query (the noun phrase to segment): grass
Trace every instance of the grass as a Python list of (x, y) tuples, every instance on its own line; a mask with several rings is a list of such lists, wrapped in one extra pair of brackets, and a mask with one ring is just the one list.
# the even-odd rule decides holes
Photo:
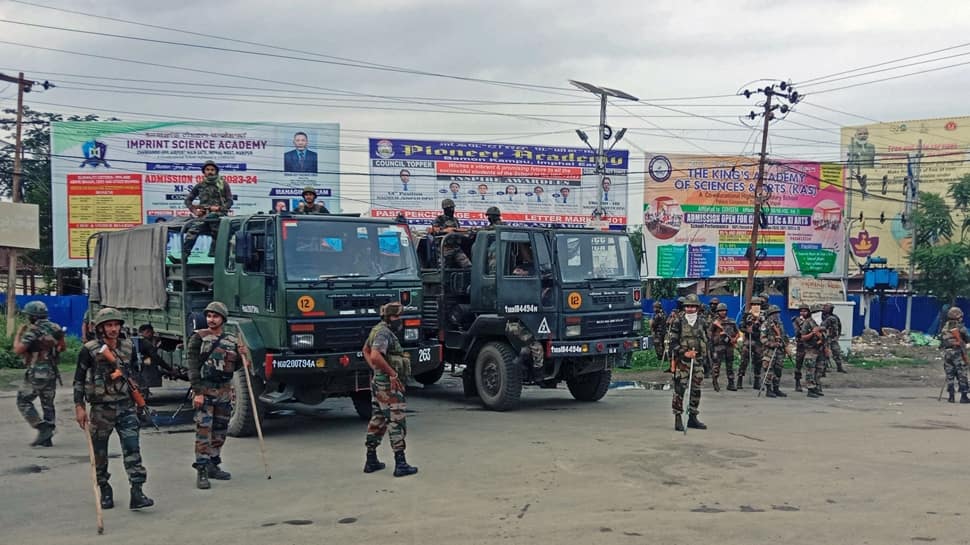
[(905, 366), (921, 366), (930, 364), (930, 361), (922, 358), (904, 357), (896, 357), (875, 359), (865, 358), (853, 355), (848, 358), (847, 362), (855, 368), (870, 370), (880, 368), (885, 368)]

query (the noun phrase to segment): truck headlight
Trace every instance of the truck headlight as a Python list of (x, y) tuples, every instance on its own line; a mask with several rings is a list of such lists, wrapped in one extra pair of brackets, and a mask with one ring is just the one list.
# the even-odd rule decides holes
[(295, 334), (291, 336), (291, 347), (295, 349), (308, 349), (314, 346), (314, 334)]
[(568, 337), (573, 337), (581, 335), (581, 325), (570, 325), (565, 327), (565, 335)]
[(418, 329), (406, 328), (404, 331), (404, 340), (409, 341), (413, 341), (418, 339), (419, 335)]

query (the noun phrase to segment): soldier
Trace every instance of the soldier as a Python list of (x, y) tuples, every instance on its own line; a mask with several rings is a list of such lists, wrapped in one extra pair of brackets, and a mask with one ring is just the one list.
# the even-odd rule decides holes
[(693, 362), (689, 415), (687, 427), (697, 429), (707, 429), (706, 425), (697, 419), (701, 394), (701, 387), (704, 376), (703, 368), (709, 352), (709, 343), (708, 336), (698, 313), (700, 302), (695, 294), (690, 294), (685, 298), (683, 315), (674, 322), (668, 333), (672, 355), (676, 363), (674, 374), (674, 390), (672, 407), (675, 418), (675, 430), (684, 431), (682, 419), (684, 395)]
[(727, 304), (719, 303), (717, 307), (717, 314), (711, 324), (710, 337), (713, 348), (713, 365), (712, 384), (715, 391), (720, 391), (718, 379), (720, 375), (722, 363), (726, 366), (726, 372), (728, 380), (727, 390), (736, 392), (734, 365), (734, 352), (739, 332), (736, 322), (727, 316)]
[(944, 366), (948, 395), (948, 402), (955, 403), (955, 392), (954, 381), (958, 382), (961, 395), (960, 403), (970, 403), (968, 396), (968, 376), (967, 369), (968, 365), (967, 354), (965, 349), (966, 343), (970, 342), (970, 334), (963, 323), (963, 311), (955, 306), (949, 309), (947, 313), (947, 320), (941, 332), (941, 342), (940, 346), (944, 351)]
[[(677, 298), (677, 303), (675, 307), (667, 318), (666, 329), (668, 335), (666, 338), (667, 345), (665, 348), (669, 356), (672, 356), (672, 352), (670, 349), (670, 341), (669, 332), (674, 322), (678, 320), (683, 313), (684, 304), (685, 298), (682, 296)], [(665, 372), (672, 372), (672, 367), (664, 369)]]
[(657, 356), (658, 361), (664, 361), (665, 355), (665, 350), (664, 343), (667, 333), (667, 316), (664, 311), (661, 302), (656, 300), (653, 304), (654, 314), (650, 322), (651, 336), (651, 340)]
[(766, 397), (772, 398), (777, 397), (787, 397), (787, 395), (779, 389), (788, 340), (780, 319), (780, 308), (775, 305), (769, 305), (765, 321), (761, 324), (760, 337), (763, 347), (763, 358), (762, 363), (763, 375), (765, 383)]
[[(59, 373), (57, 367), (60, 353), (66, 348), (64, 330), (57, 324), (48, 320), (48, 309), (42, 301), (31, 301), (24, 306), (23, 313), (28, 317), (29, 323), (22, 326), (14, 337), (13, 344), (14, 353), (22, 356), (26, 370), (21, 388), (17, 391), (17, 407), (27, 423), (37, 430), (38, 434), (31, 446), (51, 447), (56, 425), (54, 401)], [(39, 397), (44, 419), (39, 416), (33, 401)]]
[(196, 425), (195, 458), (193, 466), (197, 471), (196, 487), (203, 490), (211, 488), (210, 480), (231, 480), (231, 474), (221, 469), (221, 450), (226, 440), (233, 396), (231, 380), (236, 370), (242, 366), (249, 367), (248, 350), (234, 334), (225, 331), (225, 323), (228, 317), (227, 307), (222, 302), (212, 301), (205, 308), (205, 317), (207, 328), (195, 331), (186, 344), (185, 358), (193, 394), (194, 420)]
[[(103, 308), (95, 316), (94, 324), (98, 339), (85, 343), (79, 354), (73, 385), (76, 420), (82, 429), (90, 434), (94, 452), (97, 482), (100, 489), (101, 505), (104, 509), (114, 508), (113, 491), (109, 483), (108, 462), (108, 440), (113, 430), (117, 431), (121, 445), (124, 465), (131, 487), (129, 509), (139, 509), (152, 506), (154, 502), (143, 493), (142, 488), (147, 478), (147, 472), (142, 463), (139, 442), (140, 423), (123, 367), (130, 361), (133, 349), (131, 341), (120, 336), (124, 320), (121, 312), (112, 308)], [(85, 406), (85, 401), (90, 404), (90, 422)]]
[(91, 320), (90, 311), (86, 310), (83, 316), (82, 321), (82, 332), (81, 337), (85, 342), (97, 339), (96, 338), (95, 329), (93, 324)]
[(718, 312), (717, 308), (720, 303), (719, 299), (716, 297), (712, 297), (709, 302), (709, 306), (703, 308), (703, 314), (708, 323), (711, 324), (718, 316)]
[(330, 212), (322, 202), (316, 202), (317, 193), (312, 186), (307, 186), (303, 188), (302, 199), (295, 212), (297, 214), (330, 214)]
[(795, 338), (796, 343), (795, 366), (795, 371), (794, 375), (795, 381), (795, 392), (803, 392), (801, 384), (803, 366), (805, 355), (805, 344), (798, 333), (801, 329), (803, 320), (810, 315), (811, 311), (810, 306), (803, 302), (799, 307), (799, 314), (793, 318), (793, 326), (796, 333)]
[[(210, 246), (209, 257), (214, 256), (215, 246), (214, 242), (218, 232), (219, 218), (226, 215), (233, 204), (233, 196), (229, 185), (219, 174), (219, 167), (214, 161), (206, 161), (202, 168), (204, 180), (192, 187), (184, 202), (187, 208), (196, 216), (203, 219), (191, 221), (186, 229), (182, 246), (182, 262), (186, 262), (198, 236), (205, 233), (212, 237), (214, 243)], [(195, 199), (199, 201), (198, 205), (194, 204)]]
[(504, 223), (501, 218), (501, 213), (500, 209), (496, 206), (490, 206), (486, 212), (486, 216), (489, 222), (489, 227), (496, 225), (500, 225)]
[(842, 325), (840, 319), (834, 312), (834, 305), (827, 303), (822, 306), (822, 326), (825, 330), (830, 358), (835, 362), (837, 368), (837, 372), (843, 373), (847, 373), (843, 366), (844, 359), (839, 342), (842, 332)]
[(381, 321), (372, 328), (363, 348), (365, 359), (373, 372), (371, 383), (372, 405), (372, 416), (368, 425), (365, 443), (366, 449), (366, 459), (363, 471), (369, 473), (384, 469), (385, 465), (378, 460), (376, 450), (379, 446), (385, 433), (389, 431), (391, 447), (394, 452), (395, 464), (394, 477), (400, 477), (412, 475), (418, 472), (418, 468), (408, 464), (405, 456), (406, 440), (406, 405), (404, 379), (411, 374), (409, 355), (403, 350), (398, 337), (403, 325), (400, 316), (404, 308), (399, 302), (391, 302), (380, 307)]
[(741, 328), (744, 332), (744, 336), (736, 386), (739, 390), (743, 388), (743, 379), (750, 364), (754, 375), (754, 389), (760, 389), (760, 374), (763, 352), (760, 337), (761, 325), (764, 318), (761, 310), (765, 300), (759, 296), (752, 297), (749, 310), (744, 313)]
[(804, 366), (804, 378), (808, 398), (816, 398), (822, 396), (821, 387), (819, 380), (824, 369), (825, 363), (824, 356), (820, 353), (824, 346), (824, 332), (811, 315), (803, 312), (802, 320), (798, 335), (804, 346), (805, 355)]
[[(462, 231), (461, 225), (454, 215), (455, 211), (455, 203), (451, 198), (445, 198), (441, 203), (443, 214), (437, 216), (428, 231), (431, 235), (446, 234)], [(459, 245), (457, 237), (446, 237), (444, 245), (442, 249), (443, 256), (446, 267), (461, 268), (471, 268), (471, 262), (462, 250)]]

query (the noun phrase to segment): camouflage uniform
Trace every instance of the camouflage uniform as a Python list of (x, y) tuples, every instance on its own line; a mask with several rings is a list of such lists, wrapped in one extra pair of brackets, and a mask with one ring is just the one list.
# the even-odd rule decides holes
[[(185, 200), (186, 207), (192, 209), (193, 200), (199, 199), (199, 206), (205, 209), (206, 214), (204, 218), (190, 221), (185, 230), (182, 248), (182, 260), (186, 260), (200, 234), (209, 234), (214, 241), (210, 249), (210, 256), (214, 254), (215, 246), (214, 242), (218, 232), (219, 218), (226, 215), (233, 204), (233, 197), (228, 183), (220, 176), (216, 176), (215, 180), (204, 180), (193, 186)], [(216, 212), (208, 210), (212, 206), (218, 206), (220, 211)]]
[(712, 382), (716, 390), (719, 390), (718, 380), (720, 376), (722, 364), (726, 367), (726, 373), (728, 380), (728, 386), (730, 390), (734, 390), (735, 375), (734, 368), (734, 352), (738, 331), (738, 326), (734, 320), (726, 316), (722, 318), (717, 316), (711, 323), (710, 334), (713, 355)]
[(941, 333), (941, 341), (940, 346), (944, 351), (944, 367), (946, 378), (946, 383), (950, 402), (954, 402), (955, 381), (961, 394), (961, 403), (965, 399), (970, 388), (968, 388), (968, 378), (965, 346), (970, 340), (970, 334), (964, 325), (961, 314), (959, 319), (950, 318), (945, 324)]
[(104, 353), (110, 351), (118, 363), (131, 361), (133, 348), (131, 340), (119, 338), (115, 348), (111, 349), (98, 340), (86, 342), (79, 354), (73, 387), (75, 405), (82, 405), (86, 401), (91, 405), (89, 430), (94, 448), (97, 483), (103, 487), (108, 486), (108, 440), (112, 431), (117, 431), (121, 444), (124, 465), (130, 484), (139, 486), (146, 481), (147, 472), (142, 463), (139, 441), (140, 424), (127, 382), (123, 376), (111, 377), (119, 366), (107, 359)]
[(685, 352), (692, 350), (696, 352), (692, 377), (689, 415), (694, 418), (698, 413), (701, 394), (701, 387), (704, 376), (703, 368), (708, 355), (709, 343), (703, 320), (698, 315), (697, 320), (692, 327), (684, 314), (674, 322), (668, 332), (671, 352), (676, 360), (676, 365), (674, 373), (674, 391), (672, 403), (673, 414), (678, 415), (683, 414), (683, 396), (686, 390), (686, 384), (690, 373), (691, 359), (684, 356)]
[(844, 359), (839, 342), (842, 332), (842, 327), (841, 322), (837, 315), (833, 312), (823, 312), (822, 317), (823, 318), (821, 326), (825, 330), (826, 340), (828, 351), (827, 355), (836, 366), (838, 372), (845, 372), (844, 367)]
[[(390, 376), (375, 369), (371, 382), (372, 404), (372, 416), (368, 424), (365, 445), (370, 450), (376, 449), (380, 444), (384, 435), (388, 432), (393, 452), (403, 452), (406, 447), (406, 403), (405, 392), (392, 389)], [(410, 376), (411, 372), (409, 355), (404, 351), (397, 337), (385, 321), (381, 321), (373, 327), (364, 345), (382, 354), (387, 362), (401, 378), (402, 384), (405, 377)]]
[(768, 397), (785, 396), (779, 389), (788, 340), (780, 320), (778, 307), (772, 305), (767, 318), (761, 326), (760, 335), (763, 345), (763, 356), (762, 363), (764, 386)]
[[(57, 362), (64, 337), (64, 332), (59, 325), (46, 319), (37, 320), (28, 326), (20, 337), (20, 341), (27, 349), (24, 359), (26, 370), (23, 382), (17, 393), (17, 406), (24, 419), (35, 429), (49, 428), (51, 434), (56, 424), (54, 403), (57, 375)], [(39, 398), (44, 418), (41, 419), (34, 405), (35, 398)]]
[(803, 375), (803, 366), (805, 355), (805, 345), (798, 333), (801, 329), (804, 318), (799, 314), (792, 319), (793, 323), (793, 329), (796, 333), (795, 338), (796, 343), (795, 364), (795, 370), (794, 374), (795, 384), (795, 391), (802, 392), (801, 382)]
[[(737, 386), (740, 390), (743, 386), (743, 379), (750, 363), (756, 386), (760, 386), (760, 377), (761, 363), (763, 356), (763, 349), (760, 337), (761, 328), (764, 318), (765, 309), (763, 305), (757, 317), (749, 312), (744, 313), (742, 329), (745, 333), (742, 348), (738, 374)], [(760, 304), (756, 298), (751, 304)]]
[(535, 339), (534, 334), (526, 326), (516, 319), (511, 318), (507, 320), (505, 328), (506, 334), (510, 339), (516, 339), (521, 346), (519, 357), (519, 362), (524, 362), (527, 358), (531, 359), (532, 366), (537, 369), (542, 369), (544, 362), (544, 349), (541, 343)]
[[(471, 262), (460, 247), (456, 236), (451, 236), (446, 238), (445, 244), (442, 250), (444, 262), (446, 267), (455, 268), (471, 268)], [(455, 217), (442, 214), (437, 216), (432, 225), (438, 229), (444, 229), (448, 228), (459, 229), (461, 228), (460, 224)]]
[(299, 203), (295, 214), (330, 214), (330, 212), (325, 205), (319, 202), (315, 202), (311, 204), (304, 201)]
[(809, 316), (801, 322), (798, 334), (804, 345), (805, 354), (804, 381), (809, 397), (817, 397), (821, 392), (819, 381), (825, 365), (825, 359), (821, 352), (823, 348), (823, 333), (813, 317)]
[(651, 338), (658, 360), (663, 360), (665, 354), (664, 343), (667, 333), (667, 316), (661, 307), (657, 306), (655, 309), (654, 315), (650, 322)]
[(199, 470), (208, 469), (210, 474), (219, 470), (215, 469), (221, 462), (221, 449), (225, 442), (232, 409), (231, 404), (233, 396), (231, 380), (236, 369), (243, 367), (240, 352), (243, 348), (236, 336), (223, 330), (220, 335), (208, 329), (202, 329), (195, 332), (186, 345), (185, 355), (190, 383), (194, 394), (203, 396), (203, 405), (195, 411), (194, 421), (196, 425), (195, 462), (192, 466)]

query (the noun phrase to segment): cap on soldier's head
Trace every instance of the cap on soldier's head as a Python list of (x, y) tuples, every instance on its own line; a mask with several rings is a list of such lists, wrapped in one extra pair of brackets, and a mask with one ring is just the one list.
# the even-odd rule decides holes
[(719, 304), (720, 302), (719, 298), (715, 297), (712, 297), (709, 302), (710, 305), (715, 306)]
[(94, 320), (95, 327), (98, 327), (105, 323), (112, 321), (117, 321), (124, 325), (124, 315), (119, 310), (109, 307), (105, 307), (98, 311)]
[(397, 316), (403, 313), (403, 305), (398, 302), (391, 302), (381, 306), (380, 312), (381, 317)]
[(947, 313), (947, 318), (950, 319), (957, 320), (962, 319), (963, 315), (963, 311), (959, 308), (954, 306), (949, 309)]
[(201, 169), (204, 173), (206, 167), (209, 166), (213, 166), (216, 170), (217, 174), (220, 170), (218, 164), (211, 160), (207, 160), (203, 165)]
[(45, 303), (41, 301), (29, 301), (24, 307), (22, 312), (28, 316), (39, 319), (46, 318), (48, 315), (48, 309)]
[(500, 209), (496, 206), (490, 206), (486, 211), (486, 216), (491, 216), (493, 215), (498, 216), (502, 215)]
[(442, 200), (441, 205), (442, 209), (451, 208), (455, 208), (455, 202), (450, 198), (446, 198)]
[(225, 304), (218, 301), (211, 301), (205, 308), (205, 312), (212, 312), (220, 315), (225, 321), (228, 317), (228, 310)]
[(719, 312), (722, 311), (727, 311), (728, 309), (727, 305), (724, 303), (719, 303), (716, 310)]
[(700, 306), (700, 301), (696, 294), (691, 293), (687, 295), (684, 299), (684, 306)]
[(306, 186), (303, 188), (302, 195), (305, 195), (304, 196), (309, 193), (313, 194), (315, 197), (317, 194), (315, 188), (312, 186)]

